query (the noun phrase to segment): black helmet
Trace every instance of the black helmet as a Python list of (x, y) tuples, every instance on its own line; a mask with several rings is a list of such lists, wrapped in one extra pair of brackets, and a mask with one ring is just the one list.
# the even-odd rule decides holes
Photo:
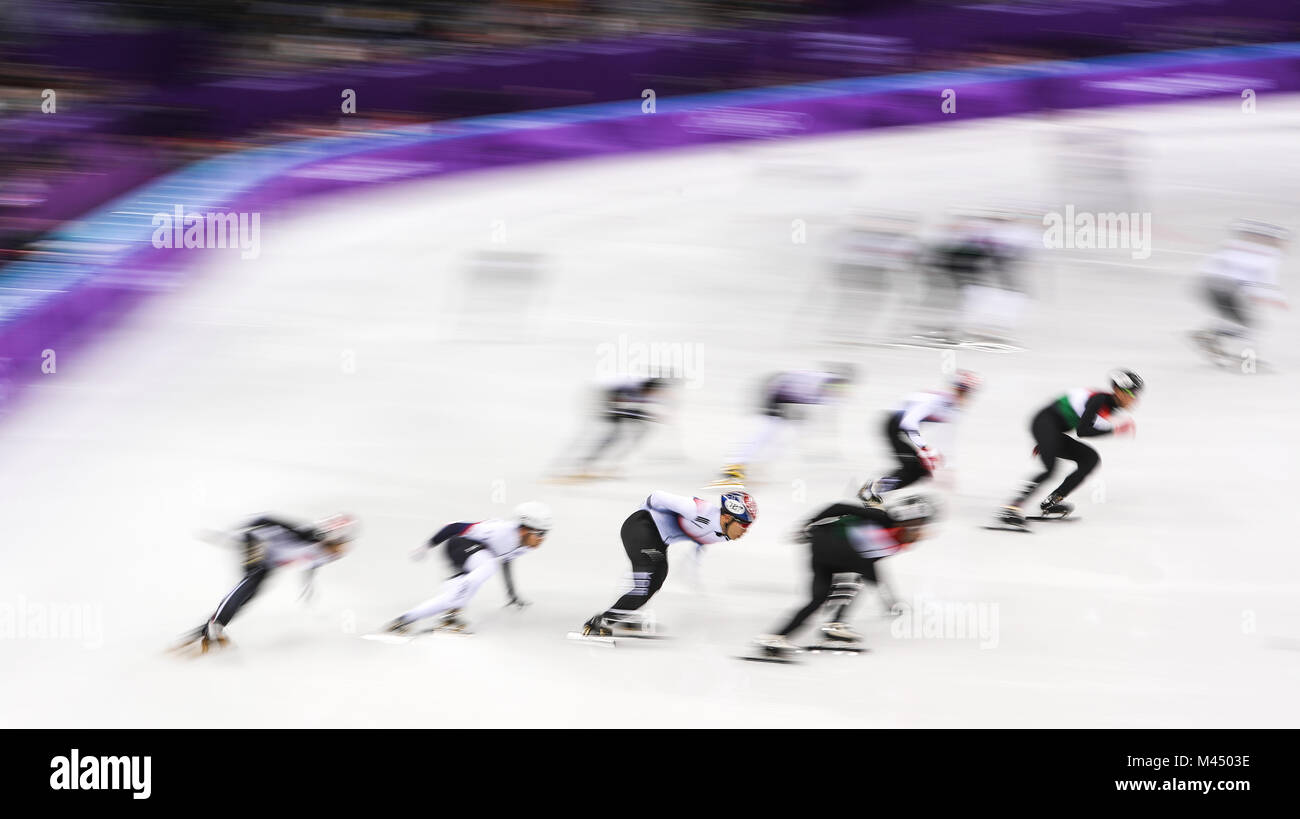
[(1110, 372), (1110, 378), (1112, 386), (1116, 389), (1125, 391), (1131, 394), (1136, 394), (1144, 388), (1144, 380), (1134, 372), (1130, 370), (1122, 369), (1117, 369)]

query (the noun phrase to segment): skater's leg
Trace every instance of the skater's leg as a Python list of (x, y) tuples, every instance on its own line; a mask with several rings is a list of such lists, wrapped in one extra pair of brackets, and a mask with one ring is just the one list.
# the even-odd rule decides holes
[(650, 421), (644, 419), (632, 417), (625, 417), (618, 425), (621, 432), (618, 440), (612, 442), (609, 448), (610, 456), (605, 460), (611, 467), (618, 467), (629, 458), (648, 432)]
[(782, 637), (787, 637), (801, 627), (806, 620), (823, 606), (830, 597), (834, 572), (831, 567), (815, 559), (813, 565), (812, 593), (810, 601), (790, 618), (788, 622), (776, 634)]
[(871, 485), (873, 492), (878, 495), (906, 487), (923, 478), (931, 477), (931, 473), (925, 466), (910, 439), (900, 428), (901, 414), (894, 413), (888, 420), (885, 428), (886, 436), (899, 462), (898, 468), (892, 473)]
[(665, 546), (649, 513), (640, 509), (624, 522), (620, 533), (624, 548), (632, 565), (632, 587), (601, 616), (616, 616), (641, 609), (662, 586), (668, 574), (668, 564)]
[(241, 608), (254, 597), (271, 570), (263, 564), (258, 564), (249, 570), (237, 585), (222, 599), (209, 621), (223, 628), (228, 625)]
[(780, 415), (768, 414), (759, 417), (755, 423), (752, 434), (740, 447), (736, 453), (732, 463), (748, 466), (758, 462), (760, 458), (766, 454), (772, 441), (777, 437), (784, 423), (783, 419)]
[(1064, 451), (1061, 457), (1076, 463), (1077, 467), (1072, 473), (1068, 475), (1051, 496), (1059, 501), (1070, 495), (1088, 476), (1099, 464), (1100, 460), (1098, 453), (1090, 446), (1067, 436)]
[(593, 447), (579, 462), (579, 467), (583, 469), (590, 469), (600, 460), (601, 456), (612, 448), (620, 435), (622, 425), (620, 416), (614, 415), (608, 415), (603, 419), (604, 432), (598, 439)]
[(1038, 456), (1043, 464), (1043, 470), (1023, 484), (1021, 489), (1009, 505), (1019, 508), (1036, 492), (1043, 483), (1050, 479), (1055, 470), (1057, 459), (1061, 457), (1071, 439), (1060, 430), (1060, 423), (1050, 416), (1051, 408), (1042, 411), (1035, 418), (1031, 428), (1038, 452)]
[(864, 584), (860, 576), (852, 573), (838, 573), (833, 579), (832, 589), (828, 602), (830, 610), (830, 621), (835, 622), (842, 622), (846, 619), (848, 612)]
[(1221, 280), (1210, 285), (1211, 300), (1220, 319), (1217, 331), (1218, 335), (1234, 337), (1239, 336), (1251, 324), (1240, 284), (1229, 280)]
[(485, 582), (496, 573), (500, 565), (500, 560), (484, 549), (475, 552), (467, 557), (463, 565), (464, 573), (451, 578), (443, 584), (439, 594), (401, 615), (398, 621), (408, 624), (453, 610), (464, 608)]

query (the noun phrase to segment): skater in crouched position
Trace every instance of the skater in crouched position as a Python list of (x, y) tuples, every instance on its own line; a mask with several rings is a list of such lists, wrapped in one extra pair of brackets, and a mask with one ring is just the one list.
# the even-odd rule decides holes
[(613, 635), (613, 628), (637, 620), (637, 613), (662, 586), (668, 574), (667, 546), (680, 541), (691, 541), (698, 546), (743, 538), (759, 513), (753, 498), (744, 491), (727, 492), (714, 501), (656, 491), (650, 494), (643, 505), (625, 520), (620, 533), (624, 549), (632, 565), (632, 587), (607, 610), (592, 617), (583, 625), (583, 636), (607, 637)]
[(241, 580), (222, 600), (207, 622), (188, 634), (178, 648), (198, 642), (201, 652), (206, 653), (213, 644), (224, 647), (229, 643), (224, 630), (241, 608), (254, 598), (267, 578), (277, 569), (294, 564), (305, 563), (307, 567), (302, 595), (305, 599), (312, 594), (314, 573), (317, 568), (341, 557), (356, 535), (358, 526), (354, 518), (345, 514), (337, 514), (313, 524), (297, 524), (278, 517), (264, 515), (246, 521), (234, 530), (234, 540), (242, 547), (244, 575)]
[(733, 457), (733, 462), (722, 469), (720, 477), (710, 485), (716, 486), (742, 486), (746, 481), (749, 468), (766, 458), (774, 441), (782, 435), (783, 430), (803, 422), (808, 407), (830, 405), (840, 398), (855, 379), (855, 368), (849, 364), (834, 364), (823, 370), (801, 370), (776, 373), (765, 381), (761, 392), (760, 413), (749, 437), (738, 448)]
[(1133, 433), (1135, 421), (1125, 412), (1116, 411), (1133, 409), (1144, 386), (1143, 379), (1131, 370), (1116, 370), (1111, 372), (1111, 392), (1074, 388), (1039, 411), (1031, 423), (1031, 432), (1035, 440), (1034, 454), (1042, 461), (1043, 470), (1025, 483), (1020, 491), (998, 515), (997, 523), (1007, 528), (1027, 530), (1027, 522), (1021, 507), (1054, 473), (1058, 459), (1073, 461), (1077, 466), (1040, 505), (1042, 518), (1058, 518), (1070, 514), (1074, 507), (1065, 500), (1101, 462), (1096, 450), (1067, 433), (1074, 432), (1081, 438)]
[[(787, 639), (804, 625), (806, 620), (829, 602), (840, 604), (842, 611), (849, 601), (833, 599), (836, 586), (834, 579), (837, 574), (857, 574), (867, 583), (877, 583), (875, 562), (894, 554), (926, 536), (927, 526), (936, 516), (935, 503), (927, 497), (919, 494), (892, 499), (884, 508), (865, 502), (870, 498), (869, 487), (864, 486), (859, 495), (863, 503), (833, 503), (808, 520), (802, 531), (803, 540), (810, 548), (812, 571), (812, 594), (808, 603), (791, 617), (776, 633), (760, 636), (756, 642), (761, 653), (778, 659), (787, 658), (799, 648)], [(822, 627), (823, 636), (830, 642), (837, 642), (853, 647), (860, 645), (860, 636), (842, 622), (831, 622)]]
[(597, 412), (597, 434), (594, 446), (579, 459), (573, 472), (567, 477), (578, 478), (590, 478), (599, 474), (599, 465), (603, 460), (612, 462), (614, 458), (611, 453), (625, 457), (646, 435), (651, 425), (659, 421), (663, 406), (663, 397), (672, 382), (668, 378), (623, 376), (607, 379), (601, 386)]
[(1266, 304), (1287, 307), (1285, 294), (1278, 285), (1278, 272), (1284, 260), (1284, 249), (1289, 233), (1286, 229), (1254, 220), (1240, 220), (1233, 225), (1232, 239), (1210, 258), (1202, 273), (1204, 295), (1217, 319), (1216, 325), (1192, 334), (1193, 341), (1218, 364), (1241, 364), (1240, 354), (1256, 348), (1260, 319), (1257, 307)]
[(890, 413), (884, 426), (885, 436), (898, 460), (898, 468), (889, 475), (868, 483), (864, 488), (869, 503), (883, 504), (883, 496), (887, 493), (905, 488), (921, 480), (932, 478), (935, 472), (943, 463), (942, 454), (922, 434), (922, 425), (949, 424), (954, 423), (970, 397), (982, 383), (979, 375), (962, 369), (953, 375), (948, 390), (916, 393), (908, 397), (900, 408)]
[(446, 581), (436, 596), (399, 616), (387, 625), (386, 631), (395, 634), (409, 634), (414, 624), (423, 619), (441, 616), (437, 630), (465, 631), (466, 625), (459, 615), (481, 586), (500, 569), (504, 578), (510, 605), (522, 608), (528, 604), (516, 592), (510, 567), (513, 561), (539, 547), (551, 530), (553, 522), (550, 508), (539, 502), (526, 502), (517, 507), (512, 519), (451, 523), (441, 529), (425, 544), (417, 548), (412, 557), (419, 560), (431, 549), (445, 542), (447, 558), (455, 574)]

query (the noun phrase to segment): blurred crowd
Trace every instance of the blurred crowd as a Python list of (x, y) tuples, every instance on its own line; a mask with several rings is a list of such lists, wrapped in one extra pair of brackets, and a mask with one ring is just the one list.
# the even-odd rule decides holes
[[(465, 3), (448, 0), (367, 0), (318, 4), (302, 0), (191, 0), (8, 0), (0, 9), (0, 264), (22, 257), (36, 238), (153, 177), (198, 158), (296, 136), (616, 99), (652, 83), (663, 96), (837, 78), (1296, 38), (1295, 9), (1265, 0), (1243, 0), (1230, 10), (1195, 0), (1174, 3), (1162, 14), (1122, 1), (1089, 3), (1087, 21), (1073, 3), (1027, 0), (980, 6), (940, 0), (912, 3), (895, 0), (499, 0)], [(342, 83), (358, 68), (401, 64), (442, 59), (455, 62), (418, 94), (378, 102), (372, 93), (362, 117), (346, 119), (337, 114), (337, 82), (327, 83), (334, 95), (304, 104), (293, 83), (331, 72)], [(601, 62), (597, 70), (564, 75), (565, 56), (629, 54), (637, 38), (660, 38), (638, 61)], [(221, 87), (247, 89), (248, 110), (205, 93)], [(1043, 22), (1022, 36), (998, 24), (1007, 16)], [(513, 63), (513, 54), (553, 50), (551, 62)], [(951, 14), (985, 22), (984, 27), (931, 25)], [(283, 111), (250, 95), (285, 89)]]

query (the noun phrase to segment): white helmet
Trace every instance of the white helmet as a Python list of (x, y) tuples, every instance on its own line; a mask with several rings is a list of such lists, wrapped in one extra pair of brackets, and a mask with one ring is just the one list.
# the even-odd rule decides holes
[(553, 521), (551, 510), (546, 504), (535, 501), (521, 503), (515, 510), (515, 518), (519, 526), (545, 533), (552, 529)]
[(923, 493), (919, 493), (891, 499), (885, 506), (886, 512), (895, 523), (906, 525), (923, 525), (933, 521), (937, 516), (939, 511), (937, 504), (933, 498)]

